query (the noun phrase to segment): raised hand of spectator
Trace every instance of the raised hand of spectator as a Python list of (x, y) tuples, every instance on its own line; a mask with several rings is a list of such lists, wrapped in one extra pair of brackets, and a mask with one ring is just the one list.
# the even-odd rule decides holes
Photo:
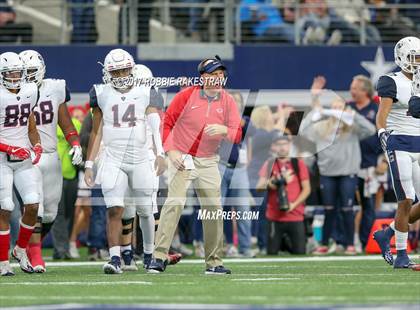
[(327, 82), (325, 77), (323, 76), (316, 76), (313, 81), (311, 88), (311, 92), (312, 96), (320, 96)]

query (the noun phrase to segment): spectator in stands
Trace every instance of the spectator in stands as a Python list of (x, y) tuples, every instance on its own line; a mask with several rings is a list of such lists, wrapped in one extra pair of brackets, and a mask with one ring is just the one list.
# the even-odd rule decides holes
[(27, 43), (32, 42), (32, 38), (33, 30), (32, 25), (28, 23), (16, 23), (16, 14), (14, 10), (7, 0), (0, 0), (0, 43)]
[(302, 42), (304, 45), (311, 44), (321, 44), (325, 43), (328, 45), (338, 45), (341, 41), (342, 36), (340, 30), (336, 29), (331, 32), (331, 19), (329, 10), (325, 0), (304, 0), (300, 15), (296, 22), (299, 33), (303, 35)]
[(277, 8), (271, 4), (271, 1), (265, 0), (242, 0), (240, 4), (240, 12), (239, 16), (243, 31), (242, 32), (244, 38), (248, 34), (260, 41), (277, 41), (294, 42), (295, 34), (294, 25), (284, 22)]
[(98, 35), (96, 26), (95, 5), (95, 0), (67, 0), (70, 7), (71, 13), (71, 19), (73, 27), (71, 38), (71, 43), (96, 43)]
[[(378, 164), (378, 157), (383, 153), (376, 133), (360, 141), (361, 157), (361, 168), (358, 174), (358, 189), (362, 211), (362, 215), (359, 232), (357, 230), (363, 249), (366, 245), (368, 240), (369, 234), (375, 219), (375, 207), (376, 193), (379, 187), (378, 177), (376, 173), (376, 169)], [(368, 77), (362, 75), (358, 75), (354, 77), (350, 87), (350, 93), (352, 97), (352, 101), (347, 104), (358, 112), (374, 125), (375, 125), (378, 106), (372, 99), (374, 94), (374, 88), (372, 83)]]
[(258, 237), (258, 246), (261, 252), (265, 252), (266, 248), (266, 220), (265, 215), (266, 207), (265, 196), (264, 192), (260, 192), (256, 191), (256, 187), (259, 177), (259, 172), (263, 164), (270, 156), (270, 150), (273, 137), (279, 133), (283, 133), (285, 129), (285, 122), (290, 112), (290, 108), (280, 108), (276, 114), (273, 114), (269, 106), (260, 106), (253, 109), (251, 116), (251, 122), (246, 135), (250, 138), (250, 162), (248, 166), (248, 175), (250, 186), (250, 191), (253, 197), (254, 203), (257, 207), (260, 215), (258, 221), (252, 221), (252, 235)]
[[(249, 117), (242, 116), (241, 127), (242, 125), (242, 138), (240, 143), (234, 144), (228, 141), (222, 141), (219, 152), (220, 159), (219, 166), (220, 173), (222, 177), (221, 189), (222, 199), (222, 205), (225, 211), (230, 211), (233, 209), (242, 213), (250, 211), (249, 198), (249, 182), (247, 172), (248, 156), (247, 145), (248, 141), (245, 139), (246, 129), (249, 123)], [(254, 256), (251, 250), (251, 221), (248, 219), (240, 219), (236, 221), (238, 230), (239, 252), (240, 256), (249, 257)], [(224, 229), (227, 246), (227, 256), (238, 253), (233, 243), (233, 224), (231, 219), (224, 219)], [(238, 108), (239, 113), (242, 115), (243, 111), (243, 99), (240, 92), (231, 92), (232, 97), (234, 98)]]
[(313, 253), (321, 255), (328, 253), (328, 245), (335, 220), (334, 214), (335, 208), (341, 211), (343, 223), (345, 254), (352, 255), (356, 254), (354, 246), (354, 214), (353, 207), (357, 181), (356, 176), (359, 170), (361, 162), (361, 154), (359, 141), (372, 135), (376, 132), (375, 126), (358, 113), (353, 110), (345, 108), (345, 102), (340, 98), (336, 98), (331, 104), (331, 109), (322, 109), (319, 98), (325, 85), (325, 78), (316, 76), (311, 89), (313, 97), (312, 110), (302, 121), (299, 133), (315, 143), (318, 157), (318, 164), (320, 172), (321, 191), (323, 203), (325, 208), (325, 220), (322, 235), (322, 245)]
[[(409, 18), (403, 16), (396, 7), (391, 8), (386, 6), (388, 4), (394, 4), (398, 1), (390, 0), (386, 1), (384, 0), (369, 0), (369, 3), (375, 5), (375, 9), (371, 9), (372, 23), (377, 27), (381, 34), (383, 42), (394, 42), (402, 37), (411, 36), (417, 37), (419, 33), (416, 30), (416, 24)], [(410, 12), (419, 14), (420, 9), (409, 9)], [(418, 1), (413, 0), (417, 5)]]
[(379, 44), (381, 41), (381, 37), (377, 28), (370, 24), (371, 20), (371, 16), (364, 0), (342, 0), (338, 1), (334, 0), (327, 0), (330, 12), (332, 27), (336, 28), (341, 30), (343, 37), (343, 42), (359, 43), (363, 31), (361, 25), (363, 21), (365, 25), (364, 28), (367, 44)]
[(278, 134), (274, 137), (272, 145), (272, 150), (274, 154), (274, 158), (267, 160), (261, 168), (259, 173), (260, 177), (256, 188), (261, 191), (268, 190), (268, 199), (266, 215), (268, 222), (268, 229), (267, 254), (272, 255), (276, 255), (281, 250), (286, 250), (292, 254), (305, 254), (306, 250), (306, 231), (304, 221), (304, 204), (311, 191), (308, 170), (304, 162), (295, 158), (290, 158), (291, 143), (288, 135)]

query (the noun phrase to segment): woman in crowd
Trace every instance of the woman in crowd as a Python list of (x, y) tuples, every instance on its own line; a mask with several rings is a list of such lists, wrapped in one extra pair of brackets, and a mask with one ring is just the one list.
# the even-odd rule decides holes
[(322, 92), (319, 86), (323, 84), (320, 77), (316, 77), (312, 86), (312, 111), (303, 119), (299, 133), (315, 143), (320, 174), (321, 192), (325, 213), (325, 219), (322, 233), (322, 245), (315, 250), (314, 254), (322, 255), (328, 253), (328, 245), (338, 212), (342, 215), (343, 242), (346, 249), (345, 253), (351, 255), (356, 253), (354, 246), (354, 213), (353, 209), (357, 180), (357, 174), (360, 168), (361, 156), (359, 141), (375, 133), (375, 126), (358, 113), (346, 107), (344, 100), (337, 97), (332, 101), (330, 109), (323, 109), (319, 99)]

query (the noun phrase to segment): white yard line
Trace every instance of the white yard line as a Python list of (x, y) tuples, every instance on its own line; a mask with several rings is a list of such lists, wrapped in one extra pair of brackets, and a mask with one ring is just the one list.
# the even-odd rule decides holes
[(124, 285), (131, 285), (135, 284), (142, 285), (151, 285), (153, 282), (139, 281), (83, 281), (76, 281), (60, 282), (51, 281), (47, 282), (0, 282), (0, 286), (11, 286), (15, 285), (24, 286), (47, 286), (51, 285), (58, 286), (103, 286)]
[(268, 281), (273, 281), (290, 280), (299, 280), (302, 278), (246, 278), (242, 279), (242, 278), (240, 279), (233, 279), (230, 281), (235, 281), (239, 282), (243, 281), (247, 282), (248, 281), (263, 281), (261, 282)]
[[(252, 258), (248, 259), (234, 258), (227, 258), (223, 260), (225, 264), (232, 263), (278, 263), (282, 262), (286, 263), (301, 262), (329, 262), (352, 261), (374, 261), (383, 260), (382, 256), (376, 255), (365, 255), (361, 256), (344, 256), (310, 257), (298, 257), (276, 258)], [(60, 267), (83, 266), (97, 266), (102, 265), (106, 262), (102, 261), (98, 262), (77, 262), (68, 261), (64, 262), (46, 262), (47, 267)], [(178, 264), (204, 264), (204, 260), (200, 259), (184, 259)], [(12, 266), (17, 267), (19, 264), (12, 264)], [(413, 256), (412, 258), (417, 258), (417, 256)], [(272, 266), (267, 266), (268, 268)]]

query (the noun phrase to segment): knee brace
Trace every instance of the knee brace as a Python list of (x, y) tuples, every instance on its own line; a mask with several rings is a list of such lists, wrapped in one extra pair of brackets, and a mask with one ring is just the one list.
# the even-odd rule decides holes
[[(133, 228), (134, 218), (130, 218), (132, 219), (122, 219), (122, 223), (123, 227), (122, 231), (122, 235), (127, 235), (133, 232)], [(129, 228), (124, 228), (124, 226), (127, 226), (130, 225)]]

